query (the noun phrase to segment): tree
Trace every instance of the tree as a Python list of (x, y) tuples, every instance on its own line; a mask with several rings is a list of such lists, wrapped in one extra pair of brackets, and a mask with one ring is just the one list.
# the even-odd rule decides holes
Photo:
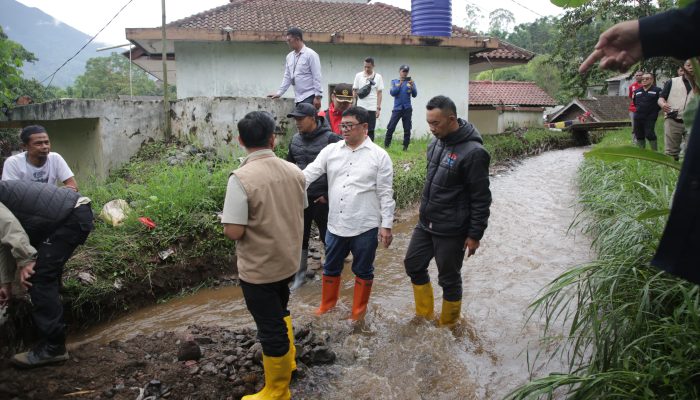
[(527, 64), (481, 72), (476, 77), (477, 80), (526, 81), (533, 81), (541, 88), (556, 100), (560, 104), (564, 104), (568, 102), (570, 98), (566, 93), (561, 90), (562, 84), (562, 80), (561, 75), (558, 69), (551, 61), (551, 56), (546, 54), (537, 56)]
[(29, 52), (21, 45), (9, 39), (0, 26), (0, 108), (11, 107), (17, 94), (17, 86), (22, 82), (22, 73), (21, 68), (24, 62), (33, 62), (37, 60), (33, 53)]
[(467, 3), (466, 8), (465, 29), (466, 29), (472, 32), (479, 33), (479, 29), (478, 28), (483, 18), (482, 10), (476, 5), (472, 3)]
[[(562, 72), (562, 90), (572, 97), (579, 97), (584, 95), (587, 86), (592, 83), (602, 83), (615, 73), (594, 69), (586, 75), (578, 74), (578, 67), (594, 47), (601, 33), (616, 23), (627, 20), (635, 19), (654, 14), (664, 10), (673, 5), (673, 1), (660, 1), (658, 7), (650, 0), (592, 0), (578, 7), (568, 9), (561, 18), (558, 25), (559, 31), (559, 36), (552, 54), (552, 61)], [(657, 58), (642, 61), (638, 67), (654, 73), (664, 73), (674, 77), (678, 62), (666, 58)]]
[(499, 38), (505, 38), (515, 22), (514, 14), (510, 11), (502, 8), (498, 8), (489, 13), (489, 33), (491, 36), (495, 36)]
[[(74, 96), (82, 98), (115, 98), (119, 95), (130, 95), (129, 72), (129, 60), (121, 55), (112, 52), (110, 56), (92, 58), (87, 61), (85, 72), (77, 78), (72, 90)], [(132, 67), (132, 86), (134, 95), (162, 95), (162, 89), (144, 71), (137, 67)]]
[(558, 19), (555, 17), (542, 17), (531, 23), (525, 23), (517, 25), (507, 37), (507, 41), (515, 45), (539, 54), (551, 54), (554, 50), (556, 46), (556, 42), (559, 35), (558, 28)]

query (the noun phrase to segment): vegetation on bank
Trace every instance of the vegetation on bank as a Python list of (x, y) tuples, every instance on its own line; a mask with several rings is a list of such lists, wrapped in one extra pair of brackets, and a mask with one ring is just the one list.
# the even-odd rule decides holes
[[(235, 245), (224, 238), (217, 214), (222, 209), (228, 173), (238, 166), (240, 154), (223, 157), (189, 146), (183, 149), (173, 144), (154, 143), (145, 146), (132, 161), (111, 175), (104, 184), (83, 183), (81, 192), (93, 199), (93, 209), (96, 215), (109, 200), (122, 199), (130, 204), (131, 211), (123, 224), (116, 228), (98, 218), (95, 230), (67, 264), (64, 285), (64, 295), (75, 319), (93, 321), (133, 306), (175, 294), (201, 283), (204, 279), (233, 274)], [(395, 176), (393, 181), (398, 208), (407, 207), (418, 200), (424, 182), (426, 166), (425, 155), (428, 139), (413, 140), (407, 152), (401, 150), (401, 138), (396, 139), (388, 151), (394, 162)], [(492, 164), (554, 148), (565, 148), (574, 144), (569, 133), (532, 130), (523, 135), (484, 135), (485, 145), (492, 155)], [(139, 221), (139, 217), (148, 217), (156, 223), (155, 229), (150, 229)], [(275, 149), (279, 157), (286, 156), (286, 144)], [(381, 129), (377, 141), (384, 143)]]
[[(613, 162), (587, 158), (579, 171), (580, 202), (583, 209), (576, 222), (591, 238), (599, 259), (565, 272), (545, 288), (541, 296), (532, 305), (534, 314), (542, 313), (548, 322), (544, 338), (557, 346), (556, 356), (564, 356), (569, 362), (569, 371), (535, 379), (515, 390), (508, 398), (515, 399), (561, 397), (563, 391), (570, 399), (649, 399), (656, 398), (683, 399), (700, 398), (700, 292), (698, 286), (649, 266), (665, 225), (666, 216), (644, 212), (669, 208), (678, 175), (678, 170), (648, 162), (631, 159)], [(631, 132), (627, 129), (605, 138), (601, 145), (629, 144)], [(562, 322), (568, 331), (563, 342), (560, 337)]]

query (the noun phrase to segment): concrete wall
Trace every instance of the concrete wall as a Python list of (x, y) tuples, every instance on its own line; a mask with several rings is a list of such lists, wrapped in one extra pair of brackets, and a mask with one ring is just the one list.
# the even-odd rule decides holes
[(506, 129), (516, 127), (523, 127), (530, 128), (543, 127), (543, 111), (520, 111), (514, 110), (512, 111), (505, 111), (499, 115), (499, 133), (504, 132)]
[(470, 117), (469, 122), (473, 124), (481, 134), (492, 134), (499, 133), (499, 117), (498, 112), (494, 109), (490, 110), (471, 110), (469, 114)]
[[(385, 129), (391, 114), (394, 99), (388, 94), (390, 80), (398, 77), (398, 67), (402, 64), (409, 64), (411, 68), (410, 75), (416, 82), (419, 94), (413, 102), (415, 111), (413, 117), (414, 135), (421, 136), (429, 132), (425, 117), (424, 106), (431, 97), (441, 94), (452, 98), (456, 103), (460, 117), (467, 118), (469, 63), (469, 52), (463, 49), (431, 47), (340, 45), (307, 43), (320, 55), (322, 67), (324, 94), (324, 109), (330, 100), (328, 93), (328, 85), (345, 82), (352, 83), (356, 73), (362, 71), (364, 58), (371, 56), (375, 58), (375, 70), (384, 77), (385, 87), (380, 118), (376, 127)], [(178, 60), (177, 85), (178, 97), (182, 98), (199, 96), (212, 97), (220, 96), (259, 97), (276, 92), (281, 83), (284, 70), (285, 55), (290, 51), (285, 43), (248, 43), (226, 42), (208, 43), (176, 42), (176, 52)], [(294, 90), (291, 86), (284, 97), (293, 98)]]
[(543, 115), (542, 111), (524, 111), (520, 110), (498, 111), (494, 108), (489, 110), (470, 110), (470, 122), (476, 126), (480, 133), (485, 134), (490, 134), (501, 133), (509, 128), (518, 127), (543, 127)]
[[(91, 179), (103, 180), (110, 172), (124, 164), (135, 155), (145, 142), (163, 139), (162, 101), (132, 101), (66, 99), (16, 108), (10, 111), (8, 117), (0, 116), (0, 127), (20, 127), (32, 124), (42, 124), (49, 133), (53, 150), (61, 154), (74, 172), (79, 182)], [(293, 108), (294, 104), (290, 99), (274, 100), (263, 98), (188, 98), (171, 103), (170, 112), (173, 136), (182, 141), (215, 148), (222, 154), (241, 150), (236, 139), (236, 123), (249, 111), (264, 110), (272, 113), (278, 123), (278, 134), (284, 135), (287, 140), (295, 130), (295, 125), (285, 117)]]
[(214, 147), (221, 151), (226, 151), (239, 148), (237, 138), (237, 123), (250, 111), (266, 111), (271, 113), (278, 125), (277, 134), (291, 136), (296, 130), (293, 120), (286, 118), (287, 114), (293, 110), (294, 102), (290, 99), (274, 100), (266, 98), (236, 98), (232, 97), (216, 98), (195, 97), (183, 99), (173, 102), (171, 107), (172, 127), (173, 135), (186, 142), (208, 147)]

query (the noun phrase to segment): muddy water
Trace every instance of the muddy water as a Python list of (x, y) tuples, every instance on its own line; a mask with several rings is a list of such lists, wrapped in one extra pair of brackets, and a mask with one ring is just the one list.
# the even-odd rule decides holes
[[(512, 170), (492, 177), (493, 204), (489, 227), (476, 255), (465, 261), (462, 273), (464, 282), (463, 321), (453, 330), (436, 328), (434, 324), (414, 320), (412, 291), (401, 262), (417, 216), (395, 226), (395, 238), (391, 248), (378, 253), (372, 298), (364, 325), (351, 326), (347, 321), (352, 294), (352, 278), (348, 267), (345, 272), (341, 301), (336, 309), (320, 318), (311, 317), (320, 297), (320, 281), (310, 282), (292, 295), (290, 307), (296, 323), (312, 322), (315, 329), (328, 332), (334, 338), (338, 361), (334, 366), (317, 367), (307, 373), (307, 377), (291, 387), (296, 398), (349, 399), (500, 399), (513, 388), (528, 379), (527, 350), (532, 355), (540, 349), (538, 340), (543, 324), (538, 318), (527, 322), (528, 306), (542, 287), (569, 267), (592, 259), (590, 240), (577, 232), (567, 232), (575, 213), (576, 190), (574, 184), (575, 171), (582, 159), (582, 148), (550, 152), (526, 160)], [(239, 287), (201, 291), (197, 294), (138, 311), (72, 339), (73, 343), (97, 340), (127, 339), (137, 334), (171, 330), (184, 330), (190, 324), (216, 324), (226, 326), (253, 326), (252, 318), (247, 313)], [(559, 359), (548, 363), (538, 362), (533, 373), (538, 376), (565, 368)], [(431, 271), (438, 310), (441, 292), (436, 283), (436, 273), (433, 265)]]

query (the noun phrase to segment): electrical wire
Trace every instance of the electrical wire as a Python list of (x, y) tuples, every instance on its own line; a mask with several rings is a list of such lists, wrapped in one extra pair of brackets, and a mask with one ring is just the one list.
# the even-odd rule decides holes
[(130, 4), (135, 0), (129, 0), (95, 35), (78, 50), (75, 54), (70, 57), (62, 64), (51, 74), (39, 82), (42, 84), (50, 78), (50, 80), (46, 87), (47, 90), (50, 86), (56, 74), (67, 64), (72, 60), (81, 52), (91, 43), (92, 43), (97, 36), (114, 21), (121, 12)]
[(517, 5), (527, 10), (540, 17), (544, 17), (544, 16), (527, 7), (515, 0), (509, 0), (511, 1)]

